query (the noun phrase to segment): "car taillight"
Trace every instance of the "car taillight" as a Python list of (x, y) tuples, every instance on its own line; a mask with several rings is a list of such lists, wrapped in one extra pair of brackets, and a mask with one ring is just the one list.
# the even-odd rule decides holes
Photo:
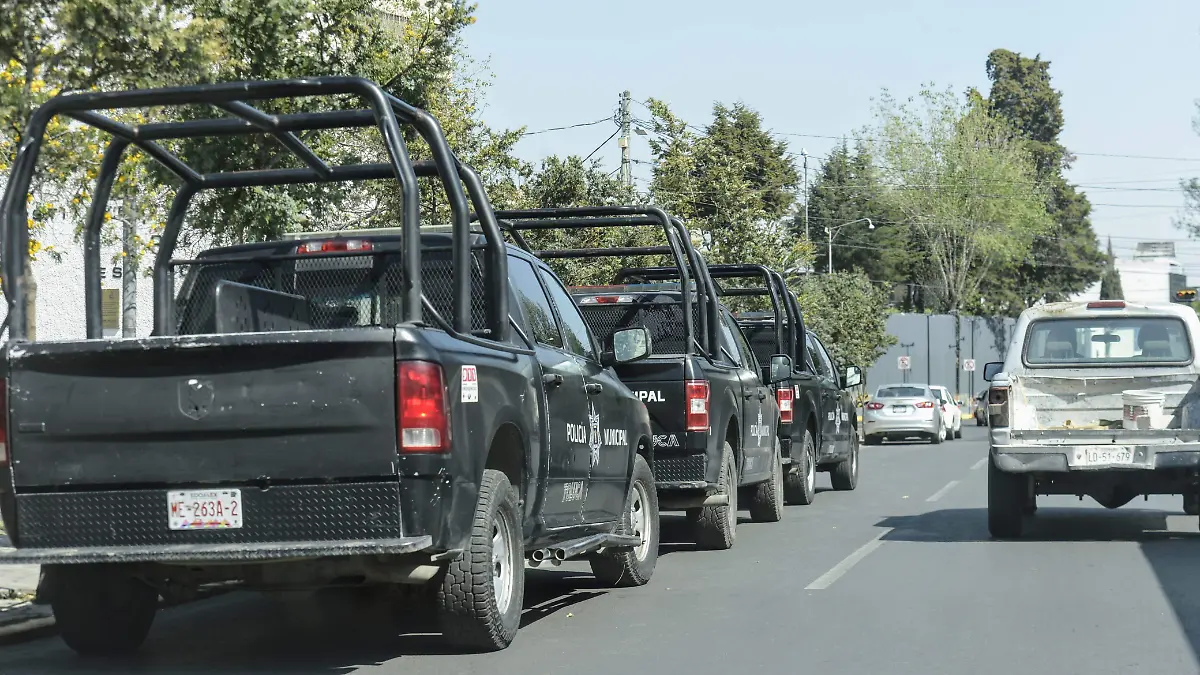
[(1087, 303), (1086, 307), (1089, 309), (1122, 309), (1126, 308), (1126, 304), (1124, 300), (1104, 300), (1102, 301), (1094, 301)]
[(582, 298), (578, 304), (625, 304), (632, 303), (635, 299), (630, 295), (596, 296)]
[(7, 379), (0, 379), (0, 466), (6, 466), (8, 463), (7, 440)]
[(686, 380), (685, 385), (685, 393), (687, 401), (687, 413), (686, 417), (687, 431), (702, 431), (707, 432), (709, 428), (709, 397), (710, 391), (708, 382), (703, 380)]
[(450, 431), (447, 395), (442, 368), (437, 364), (421, 361), (404, 361), (397, 364), (396, 370), (398, 443), (400, 452), (446, 452), (450, 446)]
[(343, 252), (359, 252), (372, 250), (372, 243), (366, 240), (344, 239), (336, 239), (323, 241), (312, 241), (301, 244), (297, 250), (297, 254), (309, 254)]
[(884, 408), (884, 404), (877, 402), (868, 402), (865, 407), (870, 410), (880, 410)]
[(930, 409), (934, 407), (934, 403), (931, 401), (921, 401), (916, 403), (916, 407), (924, 409)]
[(785, 387), (781, 387), (776, 390), (776, 397), (778, 406), (780, 413), (780, 423), (789, 424), (793, 421), (793, 389)]
[(1009, 424), (1009, 412), (1008, 408), (1009, 396), (1009, 386), (999, 387), (995, 386), (989, 389), (988, 398), (988, 423), (990, 427), (1007, 427)]

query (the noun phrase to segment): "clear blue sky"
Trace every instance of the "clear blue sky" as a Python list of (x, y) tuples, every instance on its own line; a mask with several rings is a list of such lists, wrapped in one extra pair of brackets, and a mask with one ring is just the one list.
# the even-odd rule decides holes
[[(620, 91), (629, 88), (634, 99), (660, 98), (691, 123), (706, 124), (714, 101), (743, 102), (761, 112), (767, 126), (778, 134), (847, 135), (870, 121), (871, 98), (885, 87), (901, 98), (914, 94), (924, 81), (961, 90), (988, 87), (983, 65), (990, 49), (1005, 48), (1050, 60), (1054, 86), (1062, 92), (1066, 125), (1061, 139), (1072, 152), (1188, 158), (1194, 161), (1108, 157), (1080, 154), (1070, 174), (1095, 204), (1093, 224), (1101, 238), (1111, 236), (1118, 256), (1130, 254), (1137, 240), (1178, 240), (1177, 251), (1193, 279), (1200, 274), (1200, 246), (1171, 225), (1184, 201), (1176, 186), (1180, 177), (1200, 175), (1200, 138), (1191, 127), (1200, 93), (1200, 0), (1009, 0), (1002, 3), (953, 0), (867, 0), (817, 3), (803, 0), (479, 0), (478, 23), (465, 34), (471, 54), (487, 64), (494, 78), (483, 117), (493, 126), (535, 130), (597, 120), (615, 112)], [(588, 154), (616, 129), (608, 123), (526, 137), (517, 148), (522, 157), (535, 161), (549, 154)], [(822, 157), (835, 141), (823, 137), (785, 136), (792, 150)], [(598, 153), (608, 167), (616, 168), (619, 151), (614, 140)], [(634, 136), (633, 158), (650, 159), (646, 140)], [(646, 109), (634, 104), (634, 116), (648, 117)], [(646, 165), (634, 172), (645, 185)]]

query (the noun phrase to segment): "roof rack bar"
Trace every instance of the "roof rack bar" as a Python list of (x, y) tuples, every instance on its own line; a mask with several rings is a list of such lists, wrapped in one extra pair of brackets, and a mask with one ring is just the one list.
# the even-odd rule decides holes
[(137, 129), (116, 121), (104, 115), (89, 111), (66, 112), (66, 116), (132, 142), (152, 157), (157, 160), (182, 180), (191, 183), (199, 183), (203, 181), (202, 176), (178, 157), (156, 143), (146, 140), (139, 140)]
[(323, 178), (327, 178), (330, 172), (330, 167), (310, 148), (291, 132), (278, 130), (278, 119), (259, 110), (241, 101), (233, 101), (217, 104), (217, 107), (245, 120), (254, 126), (264, 131), (268, 132), (290, 151), (314, 171)]
[(509, 216), (511, 211), (503, 211), (498, 213), (497, 217), (504, 221), (510, 229), (527, 231), (532, 230), (571, 229), (594, 227), (616, 227), (663, 226), (662, 222), (652, 217), (646, 216), (600, 217), (574, 218), (559, 218), (540, 220), (523, 220)]
[[(137, 138), (142, 140), (179, 139), (208, 136), (243, 135), (259, 133), (260, 129), (242, 118), (210, 118), (179, 122), (160, 122), (141, 125), (135, 128)], [(348, 128), (362, 128), (376, 126), (375, 116), (371, 110), (360, 109), (356, 110), (302, 113), (273, 116), (277, 123), (275, 128), (279, 131), (303, 131)]]
[(99, 172), (95, 192), (86, 216), (84, 232), (84, 278), (85, 334), (88, 339), (98, 339), (103, 337), (100, 261), (101, 235), (107, 206), (123, 154), (130, 144), (130, 139), (114, 136), (105, 151)]
[(312, 168), (276, 169), (261, 169), (205, 174), (202, 179), (205, 188), (260, 187), (330, 182), (342, 182), (362, 180), (393, 178), (395, 174), (392, 165), (380, 163), (329, 167), (328, 175), (322, 175)]
[(670, 246), (659, 246), (657, 247), (623, 247), (564, 249), (531, 251), (536, 257), (552, 259), (567, 259), (643, 255), (671, 255), (673, 252)]

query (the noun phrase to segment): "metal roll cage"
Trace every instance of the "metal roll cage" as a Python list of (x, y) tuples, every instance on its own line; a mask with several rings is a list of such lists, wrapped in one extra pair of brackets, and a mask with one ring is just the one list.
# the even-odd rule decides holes
[[(0, 208), (2, 256), (0, 274), (7, 303), (10, 342), (28, 339), (25, 276), (28, 260), (27, 198), (48, 123), (59, 114), (110, 135), (84, 228), (86, 334), (89, 339), (101, 338), (100, 236), (111, 191), (123, 154), (134, 145), (182, 181), (173, 198), (154, 262), (154, 335), (174, 335), (173, 255), (188, 206), (195, 195), (209, 189), (279, 186), (395, 178), (403, 195), (401, 258), (405, 269), (403, 321), (421, 324), (423, 306), (446, 331), (472, 342), (470, 316), (470, 201), (484, 230), (489, 288), (507, 288), (507, 259), (503, 237), (477, 172), (456, 159), (436, 119), (363, 78), (339, 76), (221, 83), (141, 90), (75, 93), (56, 96), (35, 110), (26, 128)], [(439, 315), (422, 293), (418, 177), (439, 177), (452, 212), (453, 314), (449, 322)], [(243, 170), (201, 174), (157, 141), (268, 133), (304, 164), (305, 168)], [(304, 131), (371, 127), (379, 128), (389, 159), (388, 163), (329, 166), (295, 134)], [(130, 126), (97, 112), (103, 110), (208, 104), (228, 114), (222, 117)], [(351, 94), (364, 100), (369, 108), (274, 115), (259, 110), (245, 101)], [(488, 316), (492, 338), (504, 343), (509, 337), (508, 294), (497, 291)], [(400, 124), (412, 127), (429, 146), (433, 159), (413, 163), (404, 142)]]
[[(716, 285), (718, 296), (749, 296), (754, 297), (769, 296), (772, 305), (775, 337), (778, 344), (785, 344), (785, 316), (787, 337), (795, 347), (798, 361), (792, 367), (801, 369), (807, 350), (803, 317), (797, 300), (787, 287), (784, 278), (779, 272), (760, 264), (714, 264), (708, 268), (709, 274), (714, 281), (718, 279), (751, 279), (761, 281), (763, 286), (731, 288)], [(677, 271), (671, 267), (632, 267), (619, 270), (615, 278), (616, 283), (638, 279), (647, 281), (670, 280), (678, 277)]]
[[(500, 210), (495, 213), (501, 229), (510, 234), (517, 245), (541, 259), (572, 259), (646, 255), (670, 255), (675, 267), (668, 267), (681, 282), (681, 290), (687, 290), (691, 281), (696, 281), (696, 298), (702, 311), (698, 312), (699, 328), (693, 326), (691, 293), (682, 292), (684, 320), (688, 343), (697, 345), (705, 356), (717, 354), (719, 347), (719, 316), (716, 301), (717, 293), (705, 261), (692, 244), (688, 229), (679, 219), (668, 215), (660, 208), (649, 206), (590, 206), (540, 209)], [(641, 226), (660, 226), (667, 240), (667, 246), (592, 248), (533, 250), (521, 235), (523, 231), (609, 227), (636, 227)]]

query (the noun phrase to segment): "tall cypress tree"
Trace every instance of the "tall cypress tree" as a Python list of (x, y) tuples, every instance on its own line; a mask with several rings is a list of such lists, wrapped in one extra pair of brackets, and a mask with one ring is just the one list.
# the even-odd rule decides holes
[(1101, 281), (1100, 294), (1099, 298), (1103, 300), (1119, 300), (1124, 299), (1120, 275), (1115, 264), (1115, 257), (1113, 253), (1111, 238), (1108, 240), (1107, 253), (1107, 263), (1103, 277)]

